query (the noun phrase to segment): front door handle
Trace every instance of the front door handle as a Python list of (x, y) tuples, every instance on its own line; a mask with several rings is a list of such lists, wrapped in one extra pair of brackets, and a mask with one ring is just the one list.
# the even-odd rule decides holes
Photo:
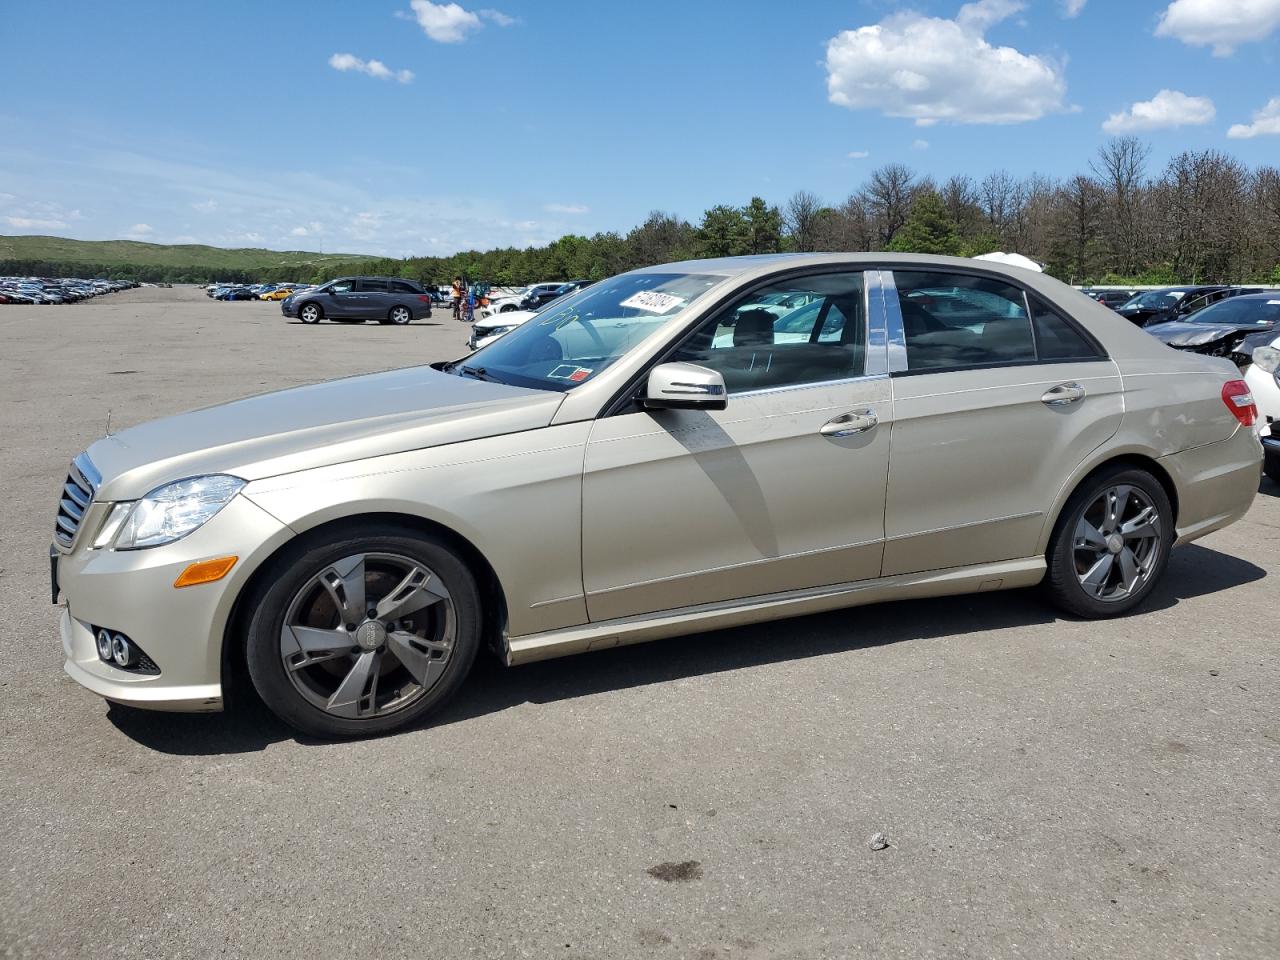
[(846, 437), (866, 432), (878, 426), (878, 418), (873, 410), (867, 409), (845, 414), (834, 418), (824, 424), (820, 431), (823, 436), (834, 438)]
[(1076, 382), (1067, 382), (1055, 386), (1046, 392), (1041, 399), (1044, 404), (1054, 406), (1071, 404), (1085, 398), (1086, 392), (1082, 385)]

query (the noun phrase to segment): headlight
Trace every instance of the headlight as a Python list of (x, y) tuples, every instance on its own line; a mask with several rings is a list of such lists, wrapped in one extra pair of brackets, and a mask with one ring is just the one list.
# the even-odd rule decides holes
[(229, 475), (209, 475), (174, 482), (155, 489), (134, 504), (116, 540), (116, 549), (136, 549), (157, 546), (178, 540), (195, 531), (210, 519), (244, 487), (245, 481)]
[(1254, 364), (1264, 371), (1275, 375), (1280, 368), (1280, 350), (1272, 346), (1262, 346), (1254, 349), (1252, 356)]
[(508, 325), (486, 328), (482, 328), (477, 331), (477, 339), (489, 337), (505, 335), (515, 328), (518, 325)]

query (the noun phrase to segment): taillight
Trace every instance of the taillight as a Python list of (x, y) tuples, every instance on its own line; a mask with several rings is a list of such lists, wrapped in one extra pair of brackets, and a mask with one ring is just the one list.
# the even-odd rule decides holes
[(430, 303), (431, 301), (430, 297), (426, 295), (419, 295), (419, 300), (424, 303)]
[(1250, 389), (1246, 382), (1242, 380), (1232, 380), (1224, 384), (1221, 395), (1224, 403), (1242, 426), (1252, 427), (1258, 419), (1258, 411)]

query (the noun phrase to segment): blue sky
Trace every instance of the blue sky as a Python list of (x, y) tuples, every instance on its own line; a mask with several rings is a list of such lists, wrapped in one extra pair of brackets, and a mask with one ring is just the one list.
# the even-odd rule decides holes
[(898, 160), (937, 177), (995, 170), (1063, 176), (1084, 170), (1098, 146), (1114, 133), (1133, 132), (1151, 144), (1155, 165), (1182, 149), (1224, 148), (1251, 165), (1280, 162), (1280, 0), (1039, 0), (790, 2), (674, 0), (600, 4), (534, 0), (478, 0), (495, 8), (401, 0), (132, 3), (6, 4), (6, 42), (0, 69), (0, 232), (416, 255), (546, 241), (567, 232), (625, 231), (657, 207), (695, 219), (713, 203), (743, 203), (756, 193), (777, 204), (799, 188), (839, 203), (879, 164)]

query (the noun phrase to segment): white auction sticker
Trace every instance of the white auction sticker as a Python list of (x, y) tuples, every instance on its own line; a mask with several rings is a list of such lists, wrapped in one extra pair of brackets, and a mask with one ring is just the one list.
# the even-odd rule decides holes
[(659, 314), (669, 312), (685, 302), (684, 298), (657, 291), (642, 291), (620, 302), (620, 307), (637, 309)]

